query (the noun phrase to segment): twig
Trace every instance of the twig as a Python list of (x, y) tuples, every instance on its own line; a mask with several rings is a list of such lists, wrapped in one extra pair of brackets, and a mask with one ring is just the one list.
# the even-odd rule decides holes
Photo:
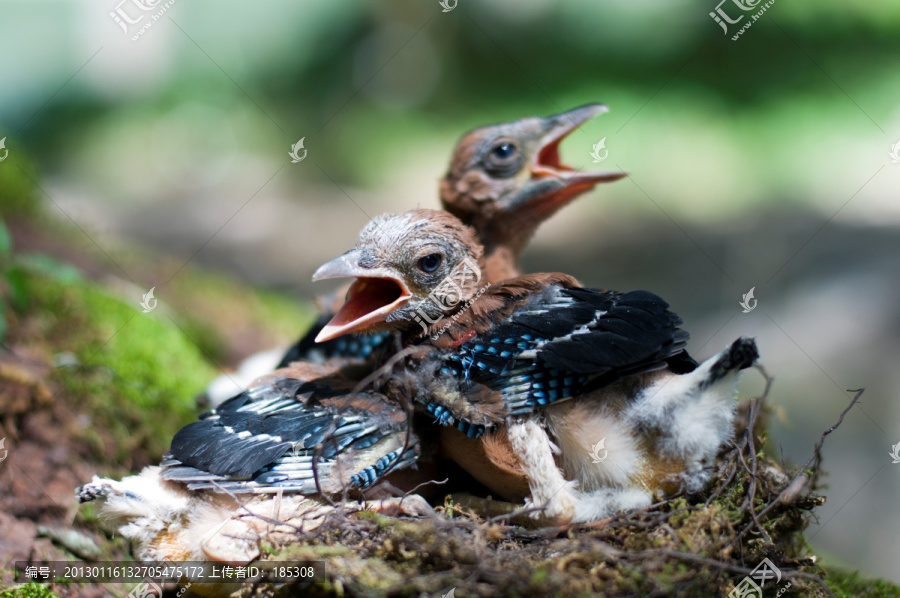
[(751, 517), (763, 536), (767, 544), (771, 544), (772, 540), (757, 518), (755, 508), (755, 502), (758, 477), (758, 465), (755, 444), (755, 425), (762, 405), (772, 385), (773, 378), (767, 374), (763, 366), (757, 364), (756, 368), (763, 375), (766, 381), (766, 385), (761, 397), (752, 401), (748, 421), (746, 436), (748, 442), (750, 466), (750, 477), (748, 493), (748, 506)]
[(324, 442), (331, 441), (336, 441), (332, 435), (336, 428), (339, 421), (340, 414), (335, 414), (332, 419), (331, 425), (331, 429), (327, 434), (323, 442), (317, 444), (314, 448), (311, 463), (315, 485), (318, 493), (333, 508), (335, 504), (327, 493), (323, 492), (320, 482), (318, 470), (318, 461), (324, 449)]
[(425, 482), (420, 483), (413, 488), (407, 491), (403, 495), (404, 497), (415, 494), (417, 494), (419, 489), (426, 486), (431, 485), (441, 485), (445, 484), (449, 482), (449, 478), (445, 478), (444, 480), (440, 481), (433, 480), (429, 480)]
[[(800, 470), (785, 486), (774, 501), (770, 502), (764, 509), (759, 512), (758, 518), (763, 519), (779, 504), (787, 504), (787, 499), (801, 491), (796, 486), (802, 482), (801, 489), (811, 477), (806, 472), (814, 462), (821, 461), (821, 449), (827, 436), (838, 428), (846, 415), (864, 393), (865, 388), (847, 391), (857, 393), (849, 404), (841, 413), (837, 422), (828, 429), (823, 432), (815, 447), (812, 455)], [(739, 534), (738, 539), (742, 538), (749, 530), (749, 526)]]
[(396, 353), (381, 366), (362, 379), (353, 389), (352, 393), (362, 392), (367, 386), (380, 378), (385, 377), (391, 374), (395, 365), (400, 361), (419, 349), (415, 345), (401, 350)]

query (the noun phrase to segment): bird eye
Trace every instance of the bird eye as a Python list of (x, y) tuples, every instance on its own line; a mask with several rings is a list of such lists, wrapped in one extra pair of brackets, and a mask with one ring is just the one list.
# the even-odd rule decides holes
[(516, 154), (518, 148), (512, 143), (507, 141), (503, 141), (493, 147), (491, 154), (493, 157), (499, 160), (508, 160)]
[(523, 154), (515, 140), (508, 138), (501, 138), (495, 140), (484, 156), (482, 163), (486, 171), (493, 177), (508, 178), (513, 176), (519, 172), (524, 162), (524, 158)]
[(427, 273), (433, 273), (439, 268), (442, 262), (442, 258), (441, 254), (434, 253), (436, 254), (430, 254), (420, 259), (418, 265), (421, 270)]

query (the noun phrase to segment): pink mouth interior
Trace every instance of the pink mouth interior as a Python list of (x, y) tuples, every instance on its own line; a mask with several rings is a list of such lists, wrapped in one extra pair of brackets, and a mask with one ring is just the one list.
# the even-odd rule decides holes
[(329, 324), (337, 326), (343, 326), (364, 318), (390, 306), (404, 295), (403, 290), (396, 281), (384, 278), (357, 278), (348, 291), (347, 298), (344, 304)]
[(554, 172), (574, 172), (575, 169), (562, 163), (559, 158), (559, 144), (575, 130), (574, 125), (573, 127), (543, 147), (538, 153), (535, 165), (540, 168), (547, 170), (543, 172), (539, 170), (535, 174), (541, 174), (545, 175)]
[(561, 163), (559, 152), (559, 146), (562, 141), (571, 131), (568, 131), (543, 147), (538, 153), (537, 162), (539, 166), (558, 171), (570, 172), (575, 169)]

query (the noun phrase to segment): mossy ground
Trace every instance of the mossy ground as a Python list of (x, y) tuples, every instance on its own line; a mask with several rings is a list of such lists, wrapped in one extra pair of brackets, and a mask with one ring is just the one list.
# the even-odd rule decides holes
[(63, 282), (47, 276), (35, 275), (28, 280), (35, 316), (29, 321), (35, 332), (57, 351), (66, 353), (67, 365), (55, 369), (51, 379), (59, 384), (73, 408), (90, 417), (81, 427), (80, 436), (87, 440), (98, 456), (108, 456), (116, 463), (132, 469), (134, 463), (146, 464), (168, 448), (169, 436), (173, 428), (188, 423), (195, 417), (196, 407), (193, 399), (216, 372), (202, 356), (192, 341), (164, 316), (141, 313), (136, 307), (86, 281)]
[(0, 591), (0, 598), (56, 598), (56, 595), (44, 585), (36, 583), (27, 583), (11, 589)]
[[(31, 253), (14, 256), (19, 272), (13, 286), (7, 280), (2, 290), (9, 327), (0, 361), (0, 437), (6, 437), (10, 456), (0, 470), (0, 525), (14, 539), (0, 545), (6, 563), (11, 558), (75, 559), (70, 548), (37, 537), (37, 524), (76, 529), (99, 545), (103, 560), (128, 559), (128, 548), (96, 519), (90, 506), (77, 507), (72, 490), (94, 474), (121, 475), (158, 460), (176, 430), (199, 413), (193, 398), (217, 371), (220, 358), (233, 362), (252, 350), (288, 340), (309, 321), (311, 312), (286, 298), (248, 290), (226, 279), (191, 270), (157, 291), (161, 306), (149, 314), (142, 313), (137, 303), (155, 279), (153, 267), (169, 273), (167, 260), (134, 260), (125, 266), (151, 283), (141, 290), (85, 256), (67, 259)], [(333, 519), (312, 534), (268, 547), (266, 559), (321, 561), (316, 582), (310, 587), (259, 588), (260, 595), (357, 596), (440, 596), (455, 588), (454, 596), (724, 596), (765, 557), (783, 569), (787, 596), (900, 596), (899, 587), (813, 562), (802, 532), (819, 499), (806, 490), (770, 512), (757, 526), (752, 516), (781, 495), (790, 478), (778, 463), (765, 457), (763, 410), (752, 442), (722, 451), (719, 477), (704, 495), (665, 500), (649, 509), (619, 515), (603, 524), (573, 528), (527, 529), (487, 515), (460, 496), (447, 497), (432, 516), (417, 521), (366, 513)], [(61, 596), (118, 593), (117, 588), (56, 585), (51, 589)], [(8, 585), (0, 596), (51, 596), (41, 585)], [(739, 439), (752, 418), (745, 403), (740, 420)], [(13, 583), (9, 569), (0, 570), (0, 585)], [(13, 306), (14, 290), (28, 299)], [(26, 231), (31, 220), (17, 224)]]
[[(13, 560), (73, 560), (81, 549), (47, 537), (41, 528), (76, 531), (99, 548), (102, 560), (129, 560), (129, 546), (98, 522), (91, 505), (78, 506), (73, 489), (97, 475), (121, 476), (159, 461), (177, 430), (201, 413), (196, 397), (226, 361), (233, 361), (259, 348), (287, 342), (309, 323), (313, 310), (284, 296), (252, 290), (223, 277), (185, 267), (182, 279), (172, 279), (154, 312), (143, 314), (139, 302), (154, 280), (165, 279), (184, 264), (148, 258), (120, 261), (128, 271), (151, 282), (142, 289), (122, 278), (105, 257), (78, 252), (76, 238), (82, 233), (54, 224), (48, 229), (41, 226), (47, 217), (20, 210), (6, 222), (16, 242), (0, 238), (0, 314), (4, 325), (0, 331), (0, 435), (10, 453), (0, 464), (0, 590), (15, 596), (34, 596), (35, 586), (13, 586)], [(52, 589), (60, 596), (124, 594), (118, 586), (56, 586)]]
[(846, 570), (840, 567), (826, 567), (828, 584), (838, 598), (874, 598), (878, 597), (893, 598), (900, 598), (900, 586), (881, 580), (864, 578), (859, 572)]

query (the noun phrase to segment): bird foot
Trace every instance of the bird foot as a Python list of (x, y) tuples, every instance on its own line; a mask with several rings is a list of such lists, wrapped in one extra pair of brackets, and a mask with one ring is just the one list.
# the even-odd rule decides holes
[(75, 490), (79, 503), (84, 503), (93, 501), (97, 499), (103, 498), (109, 493), (109, 486), (99, 482), (99, 478), (95, 476), (94, 481), (79, 487)]
[(554, 495), (543, 501), (536, 501), (532, 498), (526, 499), (523, 513), (527, 513), (531, 518), (547, 525), (560, 526), (569, 524), (575, 515), (576, 507), (575, 501), (571, 491), (575, 484), (571, 482), (567, 482), (564, 488)]

